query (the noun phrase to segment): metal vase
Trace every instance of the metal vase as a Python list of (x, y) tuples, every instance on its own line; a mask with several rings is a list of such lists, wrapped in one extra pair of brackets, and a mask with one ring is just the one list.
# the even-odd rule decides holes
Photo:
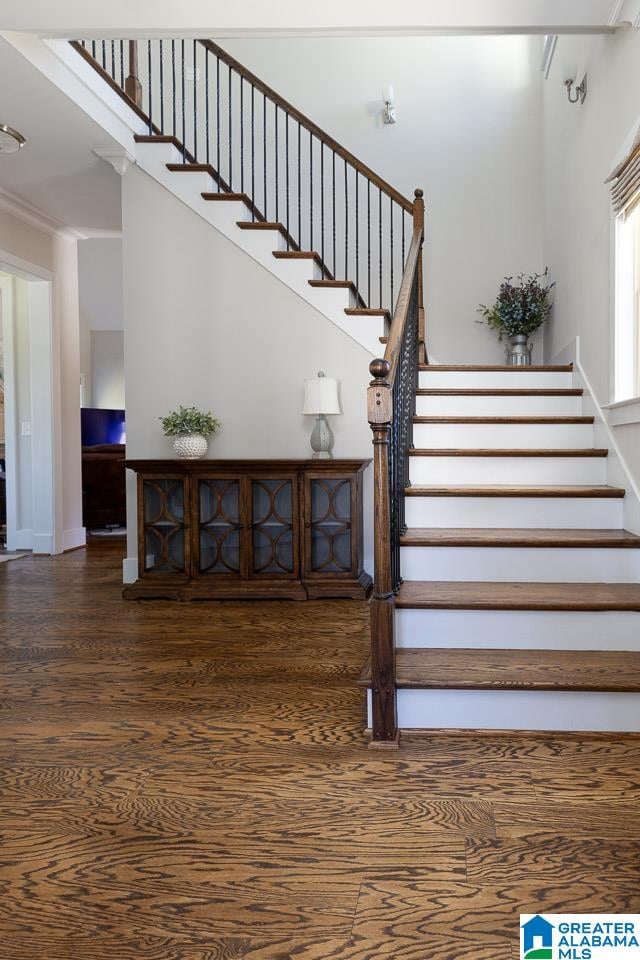
[(507, 365), (514, 366), (530, 366), (532, 363), (532, 352), (533, 344), (528, 342), (528, 337), (525, 335), (516, 335), (509, 338), (508, 345), (506, 349), (507, 361)]

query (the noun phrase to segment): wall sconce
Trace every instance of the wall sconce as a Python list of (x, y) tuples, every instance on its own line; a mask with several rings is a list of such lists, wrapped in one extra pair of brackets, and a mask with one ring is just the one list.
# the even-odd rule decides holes
[(395, 124), (397, 121), (397, 117), (394, 102), (394, 91), (392, 86), (389, 85), (383, 89), (382, 93), (383, 99), (383, 109), (382, 118), (384, 124)]
[(587, 74), (585, 74), (580, 84), (575, 86), (575, 96), (572, 96), (572, 91), (575, 81), (571, 79), (565, 80), (565, 86), (567, 90), (568, 98), (570, 103), (579, 103), (584, 104), (587, 94)]

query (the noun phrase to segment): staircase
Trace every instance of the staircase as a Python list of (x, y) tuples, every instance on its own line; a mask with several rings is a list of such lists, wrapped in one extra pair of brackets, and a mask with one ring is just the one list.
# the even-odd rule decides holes
[(367, 403), (373, 438), (375, 514), (375, 572), (371, 611), (371, 653), (359, 680), (367, 692), (372, 747), (397, 747), (400, 729), (476, 728), (571, 731), (640, 731), (640, 537), (623, 529), (624, 488), (608, 485), (608, 450), (595, 445), (595, 419), (583, 412), (584, 395), (571, 366), (519, 368), (427, 365), (422, 268), (424, 205), (420, 189), (410, 201), (211, 40), (74, 41), (75, 52), (120, 98), (135, 121), (135, 162), (376, 356), (384, 344), (384, 358), (372, 361)]
[(406, 262), (408, 246), (415, 223), (425, 219), (421, 189), (411, 201), (361, 161), (212, 40), (153, 40), (145, 41), (110, 40), (71, 42), (77, 61), (120, 97), (135, 131), (136, 164), (375, 356), (388, 328)]
[[(394, 601), (395, 683), (397, 694), (397, 727), (404, 729), (461, 728), (632, 731), (640, 729), (640, 538), (622, 528), (624, 490), (606, 485), (608, 450), (594, 447), (594, 418), (582, 415), (583, 390), (574, 386), (572, 366), (524, 368), (420, 366), (413, 419), (413, 449), (408, 449), (408, 484), (405, 490), (405, 527), (399, 535), (400, 581)], [(370, 725), (374, 723), (372, 713), (372, 667), (369, 659), (359, 682), (368, 689)]]

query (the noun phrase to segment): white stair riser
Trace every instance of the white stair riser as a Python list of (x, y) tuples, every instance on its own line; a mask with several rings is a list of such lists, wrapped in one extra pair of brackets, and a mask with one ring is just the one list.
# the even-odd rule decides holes
[(427, 370), (419, 373), (419, 387), (426, 388), (470, 389), (495, 388), (507, 389), (511, 388), (526, 389), (560, 389), (572, 387), (572, 373), (568, 372), (508, 371), (439, 371), (436, 365)]
[(470, 448), (481, 449), (554, 448), (558, 449), (567, 448), (575, 449), (592, 447), (594, 442), (594, 427), (589, 424), (524, 424), (520, 425), (504, 424), (444, 424), (415, 424), (413, 430), (413, 439), (415, 448), (447, 448), (451, 449)]
[(612, 529), (623, 527), (623, 499), (595, 498), (457, 497), (418, 497), (410, 496), (405, 499), (405, 512), (407, 527), (533, 528)]
[(395, 637), (398, 648), (548, 649), (555, 650), (625, 650), (640, 651), (640, 614), (620, 611), (604, 612), (482, 610), (439, 610), (395, 609)]
[(485, 484), (556, 485), (601, 485), (606, 483), (606, 458), (588, 457), (446, 457), (442, 456), (428, 457), (412, 456), (410, 460), (410, 481), (412, 485), (430, 484), (453, 485)]
[(582, 398), (578, 396), (529, 396), (513, 395), (509, 396), (495, 395), (484, 396), (464, 395), (417, 395), (416, 411), (419, 416), (574, 416), (581, 415)]
[(630, 583), (640, 581), (640, 549), (591, 548), (491, 547), (401, 547), (401, 576), (406, 580), (455, 581), (500, 581), (547, 582)]
[[(640, 731), (640, 694), (560, 691), (406, 690), (398, 690), (398, 724), (401, 729), (482, 729), (511, 730), (633, 732)], [(371, 725), (371, 710), (369, 693), (369, 725)]]

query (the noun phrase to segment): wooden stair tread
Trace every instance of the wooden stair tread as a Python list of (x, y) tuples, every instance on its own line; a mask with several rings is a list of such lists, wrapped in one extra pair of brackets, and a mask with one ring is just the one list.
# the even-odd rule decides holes
[(284, 233), (285, 229), (283, 224), (279, 222), (261, 221), (238, 221), (237, 225), (240, 229), (249, 230), (276, 230)]
[(428, 457), (501, 457), (564, 458), (569, 457), (588, 458), (602, 458), (608, 456), (608, 450), (604, 448), (562, 448), (558, 449), (550, 448), (416, 448), (409, 451), (409, 456)]
[(419, 396), (502, 396), (506, 397), (521, 396), (534, 396), (538, 397), (547, 396), (561, 397), (568, 396), (583, 396), (583, 390), (579, 388), (533, 388), (529, 389), (523, 388), (418, 388), (415, 393)]
[(278, 259), (296, 259), (313, 260), (321, 267), (323, 266), (321, 257), (317, 252), (313, 251), (288, 250), (283, 251), (277, 250), (273, 252), (273, 256)]
[[(640, 692), (640, 653), (625, 651), (563, 651), (532, 649), (513, 649), (409, 648), (396, 651), (396, 683), (399, 688), (438, 689), (576, 691), (621, 692)], [(370, 685), (370, 666), (366, 664), (359, 681), (363, 685)]]
[(405, 496), (468, 497), (513, 497), (536, 498), (625, 498), (625, 489), (603, 485), (558, 485), (554, 486), (542, 485), (531, 486), (527, 485), (446, 485), (422, 485), (405, 488)]
[(165, 144), (169, 143), (175, 146), (178, 150), (182, 151), (182, 145), (175, 135), (153, 134), (134, 134), (134, 141), (137, 143), (150, 143)]
[(640, 537), (623, 529), (602, 530), (598, 529), (486, 528), (410, 528), (401, 538), (401, 546), (434, 547), (573, 547), (633, 548), (640, 549)]
[(607, 611), (640, 611), (640, 584), (502, 582), (429, 581), (404, 581), (401, 586), (396, 601), (397, 608), (434, 609), (524, 610)]
[(391, 316), (388, 310), (381, 308), (352, 307), (354, 308), (345, 308), (345, 314), (352, 316), (381, 316), (385, 318), (389, 321), (391, 320)]
[(211, 164), (189, 162), (183, 163), (177, 162), (179, 163), (167, 163), (166, 165), (168, 170), (172, 172), (203, 172), (212, 174), (216, 180), (217, 178), (217, 173)]
[(349, 289), (356, 293), (356, 286), (352, 281), (346, 280), (324, 279), (312, 279), (307, 281), (312, 287), (327, 288), (340, 288)]
[(202, 192), (201, 194), (202, 198), (208, 201), (239, 201), (251, 206), (251, 201), (247, 194), (243, 193), (227, 192)]
[(546, 425), (593, 424), (596, 419), (592, 416), (575, 416), (571, 417), (553, 416), (519, 416), (499, 417), (483, 416), (471, 417), (442, 415), (444, 416), (415, 416), (412, 421), (417, 424), (455, 424), (472, 425), (481, 424), (500, 425), (507, 424), (520, 425), (539, 424)]
[(555, 372), (573, 372), (573, 364), (561, 365), (543, 365), (521, 366), (497, 365), (435, 365), (421, 364), (418, 369), (423, 372), (514, 372), (518, 373)]

